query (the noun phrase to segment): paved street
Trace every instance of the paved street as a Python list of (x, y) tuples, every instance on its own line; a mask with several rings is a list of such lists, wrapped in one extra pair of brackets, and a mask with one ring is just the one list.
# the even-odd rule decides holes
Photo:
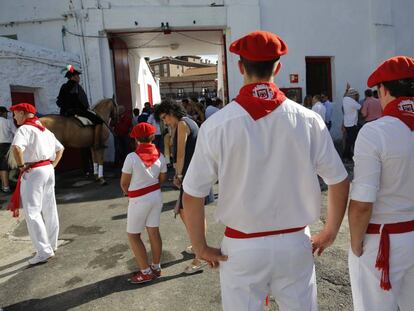
[[(131, 285), (125, 280), (136, 267), (129, 248), (125, 231), (126, 221), (127, 198), (121, 196), (118, 179), (112, 171), (112, 177), (108, 178), (109, 185), (101, 187), (73, 173), (58, 176), (56, 192), (61, 225), (60, 232), (60, 246), (54, 259), (43, 265), (28, 268), (26, 262), (33, 252), (27, 233), (26, 224), (22, 217), (16, 221), (4, 207), (7, 196), (0, 197), (3, 207), (0, 212), (0, 306), (5, 310), (149, 310), (221, 310), (219, 280), (218, 270), (206, 269), (194, 275), (187, 276), (181, 272), (189, 264), (192, 257), (182, 252), (189, 243), (181, 220), (173, 218), (173, 207), (178, 193), (170, 184), (163, 188), (164, 206), (161, 218), (161, 232), (163, 240), (163, 276), (154, 282), (144, 285)], [(347, 226), (345, 221), (335, 245), (321, 257), (316, 259), (320, 310), (352, 310), (350, 289), (346, 263), (347, 251)], [(212, 204), (206, 207), (208, 225), (208, 239), (212, 245), (219, 245), (224, 227), (213, 222), (213, 214), (216, 205)], [(312, 231), (320, 229), (324, 220), (323, 214), (320, 221), (312, 227)], [(269, 310), (277, 310), (274, 301), (270, 301)]]

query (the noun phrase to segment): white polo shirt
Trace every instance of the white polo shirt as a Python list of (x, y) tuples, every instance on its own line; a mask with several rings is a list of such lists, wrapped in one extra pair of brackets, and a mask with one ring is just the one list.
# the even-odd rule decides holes
[(326, 108), (325, 107), (321, 102), (318, 102), (313, 105), (312, 110), (320, 115), (323, 120), (325, 121), (326, 112)]
[(401, 121), (394, 117), (386, 116), (366, 124), (359, 132), (354, 149), (354, 177), (351, 190), (351, 199), (363, 202), (373, 202), (372, 218), (370, 222), (380, 224), (414, 220), (414, 133)]
[(128, 154), (125, 160), (123, 165), (122, 172), (128, 174), (132, 174), (131, 181), (128, 190), (136, 190), (144, 188), (155, 184), (159, 182), (159, 173), (167, 173), (167, 169), (166, 162), (164, 156), (160, 153), (160, 158), (150, 167), (146, 167), (145, 165), (136, 153), (133, 152)]
[(348, 97), (344, 97), (343, 100), (344, 123), (345, 128), (346, 127), (352, 127), (358, 124), (358, 110), (362, 109), (361, 108), (361, 105), (356, 101), (352, 98)]
[(39, 129), (33, 126), (29, 125), (23, 125), (18, 128), (16, 132), (13, 140), (12, 145), (18, 146), (23, 152), (24, 163), (32, 163), (47, 160), (54, 161), (56, 154), (56, 152), (64, 148), (62, 144), (57, 140), (53, 133), (46, 129), (43, 132)]
[(304, 226), (312, 223), (319, 218), (321, 206), (321, 195), (317, 174), (321, 176), (327, 184), (335, 184), (342, 181), (347, 177), (347, 173), (335, 149), (330, 135), (323, 120), (314, 112), (288, 99), (282, 105), (266, 116), (256, 121), (236, 102), (232, 102), (204, 122), (200, 129), (194, 154), (183, 183), (184, 191), (193, 196), (201, 198), (207, 196), (212, 185), (219, 179), (219, 192), (218, 207), (215, 214), (216, 219), (227, 226), (245, 233), (260, 232)]
[(13, 140), (14, 133), (16, 132), (16, 128), (13, 122), (13, 120), (0, 117), (0, 143), (11, 143)]

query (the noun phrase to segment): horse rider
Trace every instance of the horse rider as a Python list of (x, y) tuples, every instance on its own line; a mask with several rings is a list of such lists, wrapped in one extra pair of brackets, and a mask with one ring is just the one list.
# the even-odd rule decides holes
[(60, 115), (67, 117), (76, 116), (74, 115), (85, 117), (91, 121), (94, 125), (94, 148), (96, 149), (105, 147), (104, 146), (101, 140), (103, 125), (103, 121), (97, 114), (90, 110), (90, 109), (86, 93), (80, 84), (79, 85), (81, 71), (75, 69), (72, 65), (68, 65), (65, 77), (69, 80), (64, 84), (62, 85), (56, 102), (58, 107), (60, 107)]

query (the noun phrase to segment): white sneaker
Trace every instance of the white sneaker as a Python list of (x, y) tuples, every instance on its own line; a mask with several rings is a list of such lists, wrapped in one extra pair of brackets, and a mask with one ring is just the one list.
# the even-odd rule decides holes
[(35, 265), (43, 263), (45, 263), (51, 258), (55, 255), (52, 254), (52, 255), (41, 256), (37, 254), (35, 256), (28, 260), (28, 264), (31, 265)]

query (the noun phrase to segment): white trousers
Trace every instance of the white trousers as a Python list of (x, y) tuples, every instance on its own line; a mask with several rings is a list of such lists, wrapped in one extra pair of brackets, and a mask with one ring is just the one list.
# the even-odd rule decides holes
[(33, 245), (38, 255), (44, 257), (48, 257), (54, 254), (54, 250), (57, 246), (59, 227), (59, 222), (55, 197), (55, 180), (54, 169), (52, 165), (48, 165), (34, 168), (29, 172), (24, 173), (21, 182), (21, 204), (25, 217), (29, 234)]
[(317, 291), (313, 256), (311, 243), (309, 237), (309, 228), (305, 231), (257, 238), (241, 239), (235, 239), (224, 237), (221, 250), (223, 254), (228, 255), (228, 261), (220, 263), (220, 276), (223, 310), (228, 311), (250, 311), (263, 310), (266, 295), (271, 291), (277, 302), (281, 311), (317, 311)]
[(362, 257), (356, 257), (350, 249), (348, 260), (354, 307), (354, 311), (395, 311), (399, 309), (401, 311), (409, 311), (414, 310), (414, 232), (399, 234), (390, 234), (390, 281), (392, 287), (390, 291), (384, 291), (380, 287), (381, 272), (375, 268), (375, 264), (378, 251), (380, 234), (367, 234), (364, 241), (364, 249)]

